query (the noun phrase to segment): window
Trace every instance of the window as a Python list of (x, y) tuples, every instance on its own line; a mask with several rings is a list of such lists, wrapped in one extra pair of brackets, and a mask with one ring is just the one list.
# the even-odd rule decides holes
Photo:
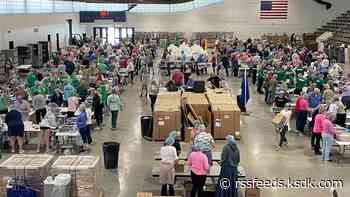
[(52, 13), (53, 11), (54, 1), (50, 0), (29, 0), (31, 1), (27, 1), (27, 13)]

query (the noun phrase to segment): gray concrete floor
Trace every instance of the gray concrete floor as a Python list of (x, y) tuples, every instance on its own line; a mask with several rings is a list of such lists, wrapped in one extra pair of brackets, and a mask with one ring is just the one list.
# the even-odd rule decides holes
[[(241, 132), (242, 138), (239, 142), (241, 157), (241, 164), (245, 167), (248, 178), (271, 179), (287, 179), (290, 177), (297, 179), (311, 178), (315, 180), (328, 179), (340, 179), (344, 181), (344, 188), (339, 190), (340, 197), (346, 197), (350, 195), (350, 164), (350, 160), (339, 163), (333, 162), (322, 162), (319, 156), (314, 156), (310, 149), (309, 137), (301, 137), (292, 133), (288, 134), (289, 148), (277, 151), (273, 148), (277, 140), (274, 132), (274, 128), (271, 123), (272, 115), (268, 106), (264, 104), (262, 96), (256, 94), (253, 88), (251, 88), (251, 99), (248, 105), (248, 111), (252, 112), (251, 116), (242, 116), (241, 121)], [(117, 141), (121, 143), (119, 170), (101, 170), (102, 175), (99, 181), (99, 186), (104, 192), (106, 197), (131, 197), (136, 196), (136, 192), (143, 191), (153, 191), (158, 192), (159, 186), (157, 180), (151, 178), (151, 172), (154, 152), (160, 149), (161, 143), (149, 142), (142, 139), (140, 132), (140, 115), (149, 110), (149, 103), (145, 99), (138, 96), (138, 90), (140, 83), (135, 83), (121, 96), (125, 106), (124, 110), (121, 114), (117, 131), (110, 131), (107, 126), (104, 130), (94, 132), (94, 138), (97, 143), (93, 146), (93, 154), (97, 155), (101, 155), (101, 143), (105, 141)], [(323, 197), (330, 197), (330, 191), (325, 189), (262, 189), (261, 197), (308, 197), (312, 196)], [(240, 80), (236, 79), (230, 81), (230, 85), (234, 91), (238, 91), (240, 87)], [(225, 141), (217, 141), (216, 151), (220, 151)]]
[[(303, 179), (309, 177), (316, 180), (327, 179), (342, 179), (344, 182), (344, 188), (339, 190), (340, 197), (350, 197), (350, 160), (339, 163), (333, 162), (322, 162), (319, 156), (314, 156), (310, 149), (309, 138), (298, 136), (292, 133), (288, 133), (289, 147), (279, 151), (275, 151), (274, 146), (277, 141), (273, 127), (271, 123), (272, 115), (268, 106), (264, 104), (262, 96), (256, 94), (254, 89), (251, 87), (251, 99), (247, 106), (251, 116), (241, 116), (241, 135), (242, 139), (238, 142), (240, 148), (241, 156), (241, 164), (245, 168), (248, 178), (271, 179), (287, 179), (291, 177), (295, 179)], [(119, 155), (119, 166), (118, 170), (106, 170), (101, 167), (98, 183), (99, 189), (104, 192), (105, 197), (136, 197), (136, 192), (143, 191), (150, 191), (159, 192), (160, 186), (157, 179), (151, 179), (151, 172), (153, 161), (153, 154), (160, 149), (162, 143), (145, 141), (141, 136), (140, 129), (140, 116), (150, 111), (149, 102), (144, 98), (139, 98), (138, 91), (141, 82), (137, 82), (133, 85), (130, 85), (121, 97), (124, 104), (124, 110), (120, 114), (117, 131), (113, 131), (109, 130), (110, 124), (109, 116), (105, 118), (106, 125), (103, 130), (94, 131), (93, 138), (95, 143), (90, 154), (95, 155), (102, 156), (102, 152), (101, 143), (108, 141), (116, 141), (121, 143), (121, 149)], [(307, 189), (262, 189), (261, 197), (311, 197), (315, 196), (320, 197), (331, 197), (329, 190), (321, 189), (305, 190)], [(240, 80), (236, 79), (231, 79), (230, 85), (234, 91), (238, 92), (240, 85)], [(216, 151), (221, 151), (224, 141), (217, 141)], [(6, 154), (4, 158), (9, 157)]]

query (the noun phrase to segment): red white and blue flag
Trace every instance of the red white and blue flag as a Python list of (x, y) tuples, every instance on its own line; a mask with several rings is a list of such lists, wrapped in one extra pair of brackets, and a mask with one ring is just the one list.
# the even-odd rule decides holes
[(260, 11), (260, 19), (288, 19), (288, 0), (261, 0)]

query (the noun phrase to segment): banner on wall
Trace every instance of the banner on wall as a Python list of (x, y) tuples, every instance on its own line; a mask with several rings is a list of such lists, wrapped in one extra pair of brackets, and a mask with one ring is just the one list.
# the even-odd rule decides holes
[(126, 22), (127, 20), (126, 12), (124, 11), (108, 11), (102, 10), (104, 11), (81, 11), (79, 12), (80, 18), (80, 23), (92, 23), (96, 21), (94, 20), (113, 20), (113, 22)]

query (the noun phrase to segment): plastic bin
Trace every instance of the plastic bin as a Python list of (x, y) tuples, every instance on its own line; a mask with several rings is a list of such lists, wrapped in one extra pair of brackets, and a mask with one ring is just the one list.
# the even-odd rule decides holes
[(104, 164), (106, 169), (113, 169), (118, 168), (118, 164), (119, 150), (120, 144), (116, 142), (105, 142), (104, 141), (103, 146)]
[(152, 125), (153, 121), (152, 120), (152, 116), (141, 116), (141, 129), (142, 137), (143, 137), (148, 140), (151, 140), (152, 138), (153, 130)]

